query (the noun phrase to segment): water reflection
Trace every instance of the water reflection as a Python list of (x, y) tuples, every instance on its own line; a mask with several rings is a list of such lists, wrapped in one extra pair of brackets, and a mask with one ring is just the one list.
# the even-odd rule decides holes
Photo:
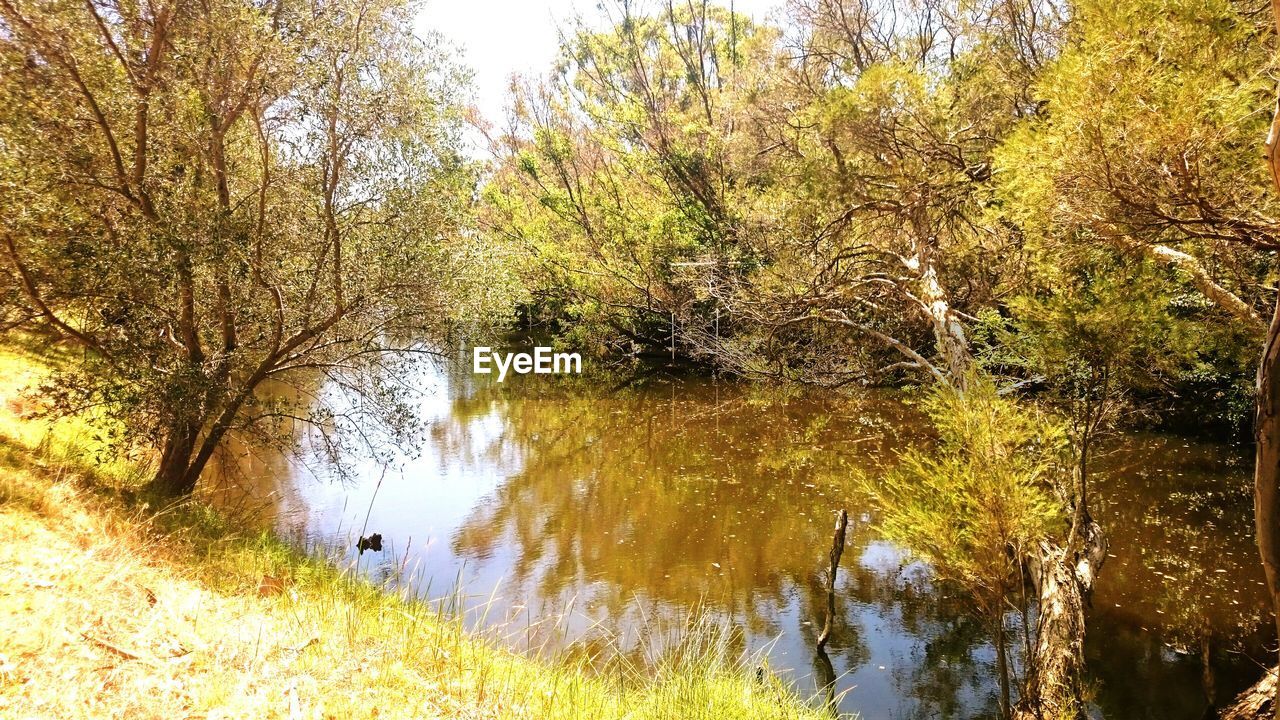
[[(277, 461), (239, 467), (259, 495), (274, 493), (277, 522), (310, 538), (352, 544), (362, 527), (383, 534), (393, 563), (402, 563), (423, 591), (435, 597), (461, 585), (477, 622), (498, 628), (518, 648), (637, 648), (660, 628), (680, 626), (693, 607), (702, 607), (736, 624), (745, 650), (767, 650), (770, 669), (789, 673), (821, 703), (821, 686), (828, 683), (840, 709), (873, 718), (979, 718), (996, 714), (995, 653), (982, 627), (918, 565), (873, 535), (868, 504), (848, 480), (854, 469), (875, 467), (903, 445), (926, 438), (918, 414), (889, 394), (856, 398), (659, 377), (636, 387), (583, 379), (551, 381), (524, 376), (501, 384), (479, 381), (456, 364), (422, 369), (424, 440), (417, 453), (387, 470), (369, 465), (354, 484), (334, 482), (315, 466)], [(1250, 679), (1249, 653), (1257, 653), (1265, 603), (1250, 541), (1246, 450), (1134, 435), (1106, 454), (1098, 488), (1115, 555), (1104, 570), (1094, 602), (1088, 651), (1099, 710), (1108, 718), (1199, 718), (1214, 693), (1224, 699)], [(851, 516), (829, 664), (812, 652), (827, 604), (821, 580), (833, 513), (842, 506)]]
[[(1091, 634), (1086, 650), (1097, 677), (1111, 679), (1098, 689), (1101, 704), (1128, 709), (1125, 718), (1197, 717), (1190, 709), (1228, 701), (1260, 674), (1258, 664), (1267, 636), (1270, 614), (1252, 535), (1251, 447), (1188, 441), (1184, 438), (1136, 434), (1117, 442), (1101, 459), (1099, 494), (1105, 501), (1100, 516), (1117, 538), (1093, 601), (1092, 623), (1103, 631)], [(1155, 676), (1160, 683), (1124, 681)]]

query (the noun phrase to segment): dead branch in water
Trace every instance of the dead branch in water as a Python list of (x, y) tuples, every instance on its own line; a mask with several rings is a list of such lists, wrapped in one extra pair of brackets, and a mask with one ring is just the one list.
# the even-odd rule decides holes
[(834, 536), (831, 549), (829, 554), (830, 566), (827, 578), (827, 613), (823, 628), (817, 640), (817, 650), (823, 651), (832, 631), (835, 611), (835, 585), (838, 566), (844, 549), (848, 519), (847, 512), (842, 509), (837, 512)]

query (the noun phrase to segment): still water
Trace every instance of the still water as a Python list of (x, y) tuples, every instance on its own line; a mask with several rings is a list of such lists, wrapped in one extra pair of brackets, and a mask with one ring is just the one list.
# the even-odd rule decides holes
[[(848, 480), (854, 470), (874, 471), (903, 447), (928, 437), (908, 399), (884, 394), (856, 397), (655, 375), (640, 383), (524, 376), (500, 384), (470, 373), (466, 357), (422, 366), (412, 377), (425, 430), (415, 453), (386, 462), (356, 463), (353, 477), (341, 480), (314, 458), (238, 448), (218, 483), (249, 489), (248, 499), (223, 489), (226, 502), (261, 503), (280, 531), (303, 542), (350, 548), (348, 558), (377, 578), (397, 578), (432, 598), (459, 592), (475, 625), (489, 628), (517, 649), (538, 652), (635, 645), (641, 636), (679, 626), (697, 608), (738, 628), (745, 651), (761, 653), (771, 671), (787, 674), (803, 694), (814, 694), (828, 671), (812, 652), (825, 610), (822, 569), (836, 509), (847, 508), (852, 522), (838, 583), (836, 631), (828, 647), (840, 709), (873, 719), (993, 717), (997, 707), (993, 646), (959, 600), (931, 582), (928, 571), (874, 534), (870, 508)], [(1115, 720), (1201, 718), (1212, 700), (1224, 701), (1255, 678), (1268, 616), (1250, 530), (1249, 449), (1170, 436), (1132, 435), (1117, 440), (1098, 461), (1098, 514), (1113, 540), (1093, 601), (1087, 647), (1097, 716)], [(362, 533), (381, 533), (385, 551), (355, 557), (354, 540)]]

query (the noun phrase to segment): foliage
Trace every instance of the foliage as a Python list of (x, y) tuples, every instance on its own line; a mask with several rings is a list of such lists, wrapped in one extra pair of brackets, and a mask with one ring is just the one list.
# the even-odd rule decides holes
[(864, 478), (863, 483), (876, 502), (880, 532), (929, 564), (938, 579), (959, 585), (974, 599), (978, 613), (987, 618), (1003, 616), (1009, 594), (1022, 585), (1021, 564), (1041, 541), (1059, 535), (1067, 525), (1060, 499), (1064, 484), (1070, 482), (1065, 428), (1059, 419), (1000, 394), (992, 381), (978, 377), (964, 394), (940, 385), (923, 402), (938, 436), (937, 449), (911, 448), (898, 457), (896, 466), (881, 476)]
[[(1068, 545), (1080, 524), (1077, 512), (1084, 508), (1083, 463), (1071, 464), (1071, 451), (1078, 449), (1060, 418), (1003, 395), (989, 377), (976, 372), (959, 385), (938, 383), (923, 404), (939, 439), (935, 448), (911, 447), (898, 456), (896, 465), (878, 477), (864, 476), (861, 483), (877, 507), (875, 523), (880, 534), (927, 563), (931, 574), (943, 583), (957, 588), (990, 633), (997, 657), (996, 672), (1001, 688), (1001, 717), (1013, 717), (1012, 681), (1018, 670), (1009, 660), (1008, 612), (1020, 613), (1023, 633), (1020, 702), (1035, 702), (1052, 693), (1079, 691), (1046, 688), (1040, 644), (1062, 628), (1038, 620), (1033, 632), (1029, 618), (1027, 567), (1043, 568), (1053, 548)], [(1066, 673), (1052, 682), (1071, 686), (1079, 679)], [(1039, 597), (1039, 614), (1047, 613), (1044, 601)], [(1064, 602), (1056, 596), (1047, 602)]]
[(1250, 234), (1267, 234), (1272, 224), (1259, 210), (1275, 205), (1255, 156), (1270, 119), (1258, 111), (1268, 103), (1272, 88), (1267, 76), (1275, 61), (1266, 41), (1269, 20), (1250, 6), (1226, 0), (1152, 0), (1121, 5), (1085, 0), (1074, 4), (1073, 37), (1059, 59), (1038, 78), (1036, 92), (1047, 104), (1047, 113), (1023, 125), (1002, 147), (998, 171), (1011, 176), (1003, 184), (1011, 193), (1011, 213), (1032, 231), (1056, 221), (1104, 235), (1111, 229), (1159, 240), (1192, 238), (1230, 243)]
[[(981, 346), (984, 365), (993, 372), (1030, 379), (1030, 386), (1047, 391), (1047, 398), (1079, 424), (1084, 415), (1099, 414), (1088, 422), (1107, 425), (1136, 423), (1136, 415), (1160, 416), (1180, 404), (1198, 408), (1199, 422), (1212, 421), (1221, 427), (1239, 428), (1251, 399), (1253, 351), (1250, 334), (1237, 326), (1220, 322), (1220, 314), (1200, 296), (1187, 289), (1171, 270), (1140, 257), (1121, 255), (1106, 247), (1084, 246), (1054, 266), (1045, 266), (1035, 284), (1037, 292), (1012, 298), (1003, 310), (1007, 315), (984, 310), (975, 326), (975, 341)], [(1189, 398), (1167, 398), (1171, 391)]]
[(513, 100), (514, 125), (494, 142), (499, 168), (485, 188), (485, 222), (493, 239), (504, 241), (530, 260), (522, 275), (542, 313), (587, 349), (622, 351), (670, 345), (673, 322), (714, 331), (716, 308), (711, 296), (721, 275), (740, 275), (757, 262), (742, 242), (747, 205), (768, 189), (756, 167), (740, 164), (734, 109), (764, 82), (777, 33), (713, 5), (673, 3), (651, 14), (638, 14), (627, 2), (613, 7), (616, 25), (602, 32), (583, 23), (568, 31), (559, 62), (550, 78), (517, 86)]
[[(967, 334), (973, 331), (1018, 379), (1079, 371), (1047, 367), (1072, 340), (1072, 330), (1031, 307), (1099, 283), (1118, 288), (1131, 281), (1159, 291), (1163, 309), (1131, 292), (1133, 323), (1156, 322), (1143, 332), (1163, 345), (1144, 349), (1152, 373), (1124, 372), (1115, 389), (1135, 403), (1161, 412), (1171, 406), (1211, 405), (1221, 426), (1241, 427), (1254, 342), (1267, 308), (1276, 212), (1256, 156), (1271, 104), (1269, 74), (1274, 65), (1265, 14), (1234, 0), (1145, 0), (1135, 3), (919, 3), (904, 17), (882, 4), (805, 0), (769, 22), (751, 23), (709, 3), (619, 3), (602, 6), (603, 31), (581, 21), (571, 28), (552, 76), (519, 84), (512, 98), (513, 124), (495, 139), (496, 171), (484, 190), (486, 235), (526, 262), (522, 269), (528, 312), (579, 345), (604, 353), (663, 352), (741, 374), (830, 384), (899, 382), (922, 376), (965, 378)], [(999, 348), (1015, 337), (984, 326), (1013, 317), (1019, 347)], [(1118, 335), (1097, 336), (1097, 347), (1125, 345)], [(1108, 359), (1112, 367), (1134, 367), (1135, 357)]]
[[(1258, 143), (1266, 136), (1274, 54), (1268, 47), (1266, 17), (1241, 3), (1205, 0), (1111, 4), (1086, 1), (1075, 4), (1070, 42), (1035, 82), (1046, 111), (1023, 123), (1000, 144), (995, 156), (996, 196), (1003, 215), (1022, 229), (1035, 278), (1027, 296), (1010, 304), (1007, 313), (1018, 315), (1022, 348), (1040, 356), (1038, 372), (1067, 377), (1070, 363), (1103, 364), (1116, 373), (1114, 389), (1158, 411), (1171, 405), (1194, 409), (1192, 424), (1241, 429), (1251, 420), (1253, 369), (1262, 316), (1272, 303), (1265, 289), (1273, 274), (1268, 254), (1276, 226), (1275, 200), (1257, 163)], [(1069, 323), (1050, 320), (1045, 314), (1076, 318)], [(1047, 354), (1025, 346), (1038, 343)]]
[(1047, 111), (1019, 125), (996, 152), (996, 175), (1003, 213), (1022, 228), (1030, 244), (1050, 261), (1085, 243), (1100, 244), (1126, 253), (1145, 252), (1167, 243), (1195, 259), (1173, 262), (1180, 274), (1218, 303), (1214, 290), (1196, 278), (1198, 271), (1257, 311), (1270, 305), (1262, 286), (1273, 272), (1263, 252), (1275, 247), (1276, 203), (1257, 153), (1267, 133), (1275, 64), (1268, 16), (1250, 5), (1229, 0), (1153, 0), (1121, 4), (1085, 0), (1074, 4), (1073, 34), (1060, 57), (1037, 78), (1035, 89)]
[[(887, 8), (812, 1), (791, 6), (795, 35), (750, 22), (705, 3), (615, 4), (605, 32), (577, 28), (566, 43), (557, 73), (543, 85), (528, 84), (513, 97), (515, 124), (498, 140), (498, 170), (486, 192), (490, 236), (523, 248), (530, 258), (532, 299), (544, 313), (610, 348), (633, 352), (658, 347), (743, 374), (832, 382), (875, 379), (887, 353), (899, 355), (894, 369), (964, 376), (960, 311), (994, 299), (1017, 264), (986, 262), (1015, 245), (1019, 235), (1004, 223), (989, 221), (991, 156), (995, 143), (1036, 106), (1026, 97), (1031, 75), (1043, 62), (1034, 45), (1053, 41), (1058, 24), (1048, 3), (979, 8), (962, 3), (923, 4), (911, 21), (899, 23)], [(932, 334), (942, 361), (913, 350)], [(967, 284), (966, 298), (952, 294), (957, 284)]]
[[(466, 227), (474, 169), (457, 153), (459, 113), (452, 98), (461, 78), (436, 47), (412, 34), (413, 6), (394, 0), (315, 4), (226, 2), (146, 4), (39, 0), (0, 3), (0, 204), (13, 209), (0, 236), (7, 261), (0, 281), (16, 322), (75, 341), (84, 359), (55, 376), (48, 390), (62, 412), (98, 406), (118, 420), (118, 445), (159, 448), (157, 483), (172, 492), (186, 492), (227, 430), (281, 415), (306, 416), (305, 408), (262, 406), (256, 391), (264, 382), (395, 362), (385, 351), (414, 349), (421, 340), (474, 329), (503, 310), (501, 273), (478, 274), (487, 250)], [(403, 404), (384, 382), (372, 392), (394, 425)]]

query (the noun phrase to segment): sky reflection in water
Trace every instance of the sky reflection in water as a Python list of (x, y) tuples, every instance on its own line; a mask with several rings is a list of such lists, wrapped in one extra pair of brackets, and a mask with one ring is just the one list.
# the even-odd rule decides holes
[[(360, 560), (376, 576), (403, 569), (420, 590), (436, 598), (461, 585), (474, 622), (488, 625), (519, 649), (615, 646), (633, 648), (641, 636), (680, 627), (694, 607), (704, 607), (742, 630), (744, 650), (768, 651), (770, 669), (792, 673), (802, 691), (811, 692), (821, 671), (812, 651), (825, 606), (820, 573), (837, 507), (850, 510), (849, 544), (839, 579), (838, 622), (829, 649), (842, 709), (870, 718), (976, 718), (993, 716), (997, 707), (991, 642), (958, 600), (929, 582), (928, 572), (871, 532), (869, 508), (848, 478), (892, 459), (896, 449), (927, 437), (919, 417), (908, 405), (885, 394), (855, 399), (688, 379), (656, 378), (638, 387), (610, 389), (587, 379), (514, 378), (501, 385), (470, 375), (461, 363), (421, 368), (422, 413), (427, 429), (418, 453), (383, 472), (379, 465), (358, 466), (356, 482), (335, 482), (318, 464), (238, 447), (241, 482), (258, 498), (269, 497), (269, 514), (286, 534), (350, 546), (363, 527), (383, 534), (387, 552)], [(1250, 536), (1249, 449), (1154, 435), (1131, 435), (1114, 444), (1098, 464), (1099, 516), (1112, 535), (1112, 553), (1095, 594), (1087, 649), (1100, 714), (1108, 718), (1200, 718), (1211, 694), (1222, 701), (1250, 681), (1266, 615), (1260, 572)]]

